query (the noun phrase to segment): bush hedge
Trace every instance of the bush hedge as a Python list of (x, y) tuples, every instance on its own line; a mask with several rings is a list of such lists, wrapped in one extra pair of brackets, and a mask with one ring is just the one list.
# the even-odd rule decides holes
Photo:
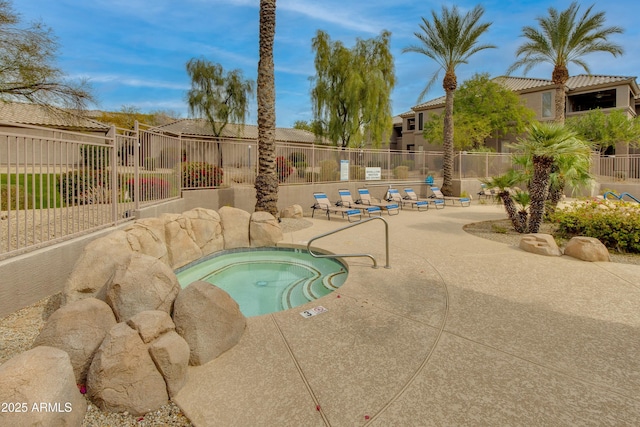
[(191, 188), (218, 187), (223, 183), (223, 169), (206, 162), (185, 162), (181, 164), (182, 188)]
[(572, 205), (572, 206), (555, 212), (552, 217), (552, 221), (558, 224), (557, 234), (563, 238), (570, 238), (574, 236), (584, 236), (596, 238), (602, 242), (606, 247), (624, 253), (640, 253), (640, 205), (636, 203), (606, 201), (598, 199)]
[(105, 195), (110, 188), (110, 175), (108, 171), (98, 169), (84, 168), (61, 174), (57, 184), (58, 190), (62, 198), (63, 203), (67, 205), (101, 203), (105, 202)]
[[(139, 188), (140, 201), (153, 200), (158, 200), (166, 198), (169, 196), (170, 185), (169, 182), (163, 179), (155, 177), (144, 177), (139, 179), (139, 183), (140, 189)], [(135, 179), (131, 177), (127, 182), (128, 189), (130, 197), (135, 201), (135, 194), (134, 187)]]

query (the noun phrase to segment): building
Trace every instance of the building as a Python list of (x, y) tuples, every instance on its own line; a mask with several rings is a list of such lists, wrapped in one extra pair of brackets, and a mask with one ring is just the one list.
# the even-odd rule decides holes
[[(614, 110), (622, 110), (631, 118), (640, 114), (640, 90), (635, 77), (588, 75), (578, 75), (569, 78), (566, 84), (566, 118), (576, 116), (597, 108), (607, 112)], [(394, 129), (391, 140), (391, 149), (423, 151), (442, 151), (442, 146), (431, 143), (423, 138), (423, 125), (430, 115), (443, 113), (445, 97), (443, 96), (415, 106), (411, 110), (400, 115), (394, 121)], [(518, 94), (525, 104), (536, 113), (536, 119), (540, 121), (550, 121), (555, 119), (554, 103), (555, 97), (555, 86), (552, 80), (520, 77), (502, 77), (492, 79)], [(508, 136), (500, 140), (487, 141), (487, 145), (499, 152), (507, 152), (506, 143), (514, 140)], [(629, 154), (628, 144), (620, 144), (616, 149), (616, 154)]]

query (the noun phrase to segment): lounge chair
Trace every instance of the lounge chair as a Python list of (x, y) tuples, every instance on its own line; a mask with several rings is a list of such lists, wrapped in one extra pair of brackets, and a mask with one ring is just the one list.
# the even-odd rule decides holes
[(457, 201), (461, 206), (466, 207), (470, 206), (471, 200), (467, 197), (448, 197), (443, 194), (438, 187), (430, 187), (433, 194), (431, 197), (435, 199), (439, 199), (445, 201), (451, 201), (453, 206)]
[(395, 215), (399, 214), (400, 209), (400, 205), (397, 203), (392, 203), (380, 201), (374, 198), (370, 195), (369, 190), (365, 188), (360, 188), (362, 189), (358, 189), (359, 197), (358, 203), (365, 206), (376, 206), (382, 209), (386, 210), (389, 215)]
[(401, 196), (398, 190), (393, 188), (389, 188), (387, 193), (388, 197), (388, 200), (398, 203), (402, 207), (407, 204), (413, 208), (416, 207), (419, 211), (428, 210), (429, 206), (429, 202), (422, 200), (416, 200), (406, 199)]
[(486, 184), (481, 184), (481, 190), (477, 193), (478, 195), (478, 199), (484, 198), (486, 199), (490, 199), (493, 201), (497, 195), (497, 193), (496, 189), (489, 189)]
[(325, 193), (317, 192), (312, 195), (314, 195), (315, 202), (312, 207), (312, 218), (313, 218), (315, 211), (318, 210), (325, 212), (328, 220), (330, 220), (330, 214), (332, 213), (341, 214), (343, 218), (346, 216), (349, 222), (360, 220), (362, 217), (361, 209), (353, 209), (334, 205), (336, 204), (331, 203)]
[(338, 190), (341, 199), (340, 206), (353, 209), (358, 209), (362, 211), (362, 213), (367, 213), (370, 217), (373, 213), (381, 216), (382, 211), (381, 207), (377, 206), (368, 206), (358, 203), (354, 201), (349, 190), (345, 189)]
[(427, 199), (420, 199), (412, 188), (405, 188), (404, 191), (406, 195), (405, 199), (417, 201), (425, 201), (432, 204), (437, 209), (441, 209), (445, 207), (445, 200), (437, 198)]

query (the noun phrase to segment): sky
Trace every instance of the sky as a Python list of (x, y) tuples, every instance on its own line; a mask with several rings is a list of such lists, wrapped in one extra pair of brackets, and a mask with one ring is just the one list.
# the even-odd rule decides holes
[[(202, 58), (222, 65), (226, 71), (240, 68), (245, 78), (256, 80), (259, 55), (259, 0), (13, 0), (13, 6), (24, 22), (39, 21), (51, 28), (59, 43), (57, 65), (69, 79), (86, 78), (91, 84), (98, 100), (92, 108), (118, 112), (123, 106), (134, 107), (142, 112), (166, 110), (188, 118), (186, 94), (191, 85), (184, 65), (192, 58)], [(402, 53), (403, 48), (418, 43), (415, 36), (423, 17), (429, 19), (433, 10), (440, 14), (443, 4), (450, 7), (455, 4), (464, 13), (481, 3), (485, 10), (482, 21), (492, 23), (479, 42), (498, 46), (478, 53), (457, 68), (458, 83), (462, 83), (477, 73), (489, 73), (492, 78), (503, 74), (515, 60), (515, 50), (523, 43), (522, 26), (537, 26), (536, 17), (546, 16), (549, 6), (563, 11), (571, 1), (502, 0), (445, 2), (409, 0), (277, 0), (274, 54), (276, 93), (276, 123), (278, 127), (292, 127), (296, 120), (312, 121), (313, 117), (310, 94), (315, 55), (310, 45), (318, 30), (326, 32), (333, 41), (340, 41), (347, 47), (353, 47), (356, 40), (377, 37), (384, 29), (391, 32), (391, 48), (395, 63), (396, 84), (392, 94), (392, 113), (396, 115), (406, 112), (418, 103), (418, 96), (438, 68), (437, 63), (418, 53)], [(581, 2), (581, 13), (592, 4), (595, 12), (606, 11), (606, 26), (620, 26), (626, 31), (609, 39), (625, 48), (624, 56), (615, 58), (609, 54), (591, 54), (584, 57), (593, 75), (638, 76), (640, 72), (640, 28), (637, 24), (640, 7), (638, 0), (598, 1)], [(551, 65), (540, 65), (528, 72), (527, 77), (551, 79)], [(443, 96), (441, 77), (427, 95), (426, 100)], [(257, 123), (257, 105), (254, 97), (247, 120), (249, 124)], [(569, 66), (570, 75), (583, 74), (584, 70), (576, 66)], [(512, 75), (524, 76), (521, 69)]]

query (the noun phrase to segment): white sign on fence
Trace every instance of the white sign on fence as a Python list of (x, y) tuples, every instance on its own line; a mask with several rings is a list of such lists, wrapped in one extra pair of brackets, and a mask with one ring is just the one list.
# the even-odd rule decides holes
[(349, 160), (340, 160), (340, 180), (343, 181), (348, 181), (349, 179)]
[(365, 180), (381, 180), (381, 167), (366, 167), (365, 170)]

